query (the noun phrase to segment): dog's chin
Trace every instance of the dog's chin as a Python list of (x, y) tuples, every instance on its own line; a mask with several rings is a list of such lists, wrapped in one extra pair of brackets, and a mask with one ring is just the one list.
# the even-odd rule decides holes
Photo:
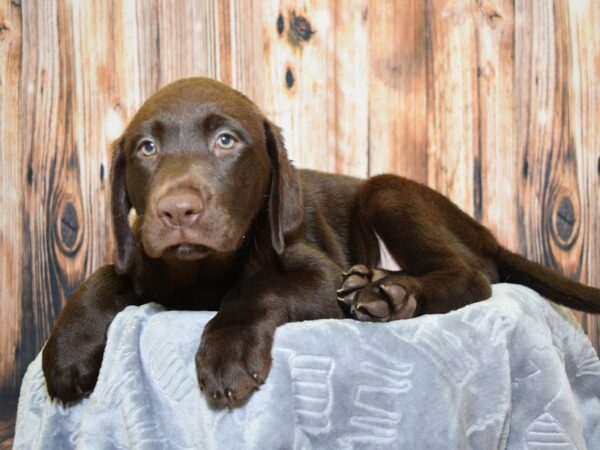
[(193, 261), (203, 259), (212, 254), (214, 250), (206, 246), (200, 244), (184, 243), (179, 243), (165, 248), (159, 258), (166, 260)]
[(160, 233), (152, 230), (140, 236), (140, 240), (145, 254), (151, 258), (160, 259), (171, 262), (181, 261), (181, 262), (201, 260), (208, 257), (213, 257), (220, 258), (224, 255), (228, 255), (236, 251), (243, 238), (241, 235), (237, 236), (232, 236), (232, 230), (228, 229), (229, 234), (222, 236), (211, 236), (208, 234), (202, 234), (191, 230), (186, 229), (182, 230), (175, 230), (168, 233)]

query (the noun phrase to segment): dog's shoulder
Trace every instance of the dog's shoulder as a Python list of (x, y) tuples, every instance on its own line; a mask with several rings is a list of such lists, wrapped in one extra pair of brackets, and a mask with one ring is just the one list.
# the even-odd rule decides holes
[(364, 180), (355, 177), (344, 175), (328, 173), (309, 169), (298, 169), (304, 191), (326, 194), (329, 193), (354, 193), (358, 187)]

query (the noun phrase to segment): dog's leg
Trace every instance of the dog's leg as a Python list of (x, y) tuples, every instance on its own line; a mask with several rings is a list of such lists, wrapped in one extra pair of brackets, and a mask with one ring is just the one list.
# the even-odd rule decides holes
[(199, 385), (210, 404), (216, 407), (230, 407), (240, 404), (266, 379), (271, 366), (271, 348), (276, 327), (287, 322), (326, 318), (342, 318), (343, 314), (335, 299), (335, 289), (341, 280), (341, 269), (324, 255), (305, 245), (299, 244), (285, 250), (281, 267), (264, 268), (238, 285), (226, 295), (217, 314), (205, 327), (196, 357), (196, 365)]
[(449, 267), (428, 273), (418, 277), (409, 275), (404, 272), (392, 272), (380, 269), (371, 269), (363, 265), (355, 265), (348, 270), (338, 294), (340, 300), (350, 307), (352, 315), (359, 320), (368, 321), (386, 321), (410, 318), (417, 315), (433, 313), (444, 313), (471, 303), (486, 299), (491, 295), (491, 284), (484, 274), (476, 270), (472, 270), (462, 265), (455, 269)]
[(400, 272), (392, 272), (363, 265), (354, 266), (347, 271), (338, 294), (341, 301), (349, 305), (354, 316), (361, 320), (386, 321), (406, 318), (425, 313), (443, 313), (489, 297), (491, 293), (490, 283), (498, 280), (493, 258), (498, 248), (496, 240), (487, 230), (464, 213), (442, 195), (420, 184), (398, 177), (386, 175), (373, 178), (364, 184), (358, 194), (358, 215), (362, 228), (378, 235), (404, 270)]
[(66, 403), (74, 402), (91, 393), (96, 383), (106, 342), (108, 327), (117, 313), (129, 305), (140, 303), (134, 294), (130, 281), (125, 277), (116, 274), (112, 265), (100, 268), (81, 285), (65, 305), (58, 318), (51, 334), (43, 350), (42, 359), (42, 366), (49, 395)]

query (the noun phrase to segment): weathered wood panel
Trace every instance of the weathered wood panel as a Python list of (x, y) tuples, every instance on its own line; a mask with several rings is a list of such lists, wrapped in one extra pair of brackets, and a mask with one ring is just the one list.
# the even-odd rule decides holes
[(516, 208), (507, 207), (507, 205), (515, 205), (518, 194), (517, 188), (518, 166), (515, 131), (515, 103), (514, 88), (515, 72), (514, 29), (515, 19), (514, 2), (510, 0), (504, 0), (496, 2), (483, 1), (478, 4), (480, 10), (474, 12), (478, 17), (476, 24), (477, 70), (478, 81), (477, 94), (477, 146), (473, 169), (474, 183), (474, 215), (489, 227), (504, 245), (515, 250), (519, 249), (518, 220)]
[(21, 26), (20, 9), (9, 2), (1, 2), (0, 7), (0, 170), (0, 206), (3, 212), (0, 216), (0, 303), (0, 395), (6, 391), (14, 391), (19, 382), (19, 374), (15, 360), (15, 350), (22, 333), (21, 324), (22, 312), (20, 300), (22, 293), (22, 281), (21, 274), (23, 270), (21, 259), (23, 245), (22, 218), (20, 214), (23, 193), (24, 161), (21, 156), (22, 140), (22, 131), (19, 120), (20, 110), (20, 97), (18, 88), (21, 76)]
[(78, 252), (82, 243), (81, 212), (82, 206), (78, 180), (79, 165), (78, 156), (74, 149), (72, 114), (73, 100), (73, 57), (70, 21), (70, 11), (59, 10), (57, 3), (48, 1), (35, 6), (22, 5), (22, 63), (20, 101), (21, 112), (19, 125), (23, 132), (22, 148), (19, 154), (27, 174), (23, 189), (22, 201), (17, 213), (22, 215), (23, 250), (21, 255), (22, 269), (21, 277), (22, 293), (20, 300), (22, 309), (21, 329), (23, 333), (16, 347), (17, 369), (21, 374), (28, 360), (43, 343), (66, 295), (85, 276), (84, 259), (77, 258), (79, 263), (70, 267), (71, 271), (64, 272), (69, 253), (83, 256), (85, 251)]
[[(521, 0), (392, 0), (290, 1), (210, 0), (199, 2), (156, 0), (112, 0), (101, 2), (1, 0), (0, 5), (0, 121), (2, 210), (14, 212), (0, 216), (1, 272), (0, 323), (0, 395), (14, 398), (24, 369), (42, 345), (57, 314), (71, 290), (95, 268), (110, 260), (113, 244), (109, 229), (108, 192), (109, 146), (144, 99), (161, 86), (184, 76), (205, 75), (225, 81), (252, 97), (273, 120), (284, 128), (291, 157), (298, 165), (360, 176), (385, 172), (397, 173), (432, 185), (491, 228), (507, 246), (579, 280), (600, 287), (600, 131), (596, 125), (600, 107), (600, 2)], [(598, 318), (581, 315), (581, 320), (598, 348)]]
[(368, 99), (369, 151), (369, 175), (391, 172), (427, 183), (430, 156), (427, 150), (428, 139), (427, 116), (431, 102), (428, 84), (432, 81), (428, 75), (431, 71), (431, 35), (427, 12), (427, 2), (381, 2), (371, 1), (364, 15), (368, 22), (369, 34), (369, 49), (368, 62), (369, 84), (367, 92)]
[[(590, 155), (599, 148), (597, 141), (589, 147), (588, 130), (580, 126), (583, 121), (592, 120), (597, 111), (573, 107), (582, 85), (574, 65), (587, 45), (598, 45), (597, 37), (585, 43), (573, 35), (572, 23), (581, 4), (561, 2), (527, 1), (520, 4), (520, 20), (516, 22), (515, 43), (520, 76), (516, 78), (515, 92), (517, 117), (517, 152), (521, 176), (517, 181), (519, 189), (517, 204), (520, 244), (519, 251), (571, 277), (598, 286), (598, 266), (589, 264), (590, 258), (597, 263), (598, 255), (597, 232), (593, 231), (598, 218), (598, 179)], [(597, 340), (597, 317), (586, 322), (588, 332)], [(585, 101), (592, 101), (597, 94), (588, 87)], [(598, 3), (591, 2), (588, 7), (598, 10)], [(530, 27), (531, 22), (540, 26)]]
[(328, 171), (361, 177), (369, 176), (369, 137), (373, 126), (369, 104), (372, 93), (369, 84), (369, 71), (364, 69), (374, 48), (369, 36), (369, 2), (365, 0), (336, 1), (330, 18), (333, 24), (333, 43), (329, 50), (333, 53), (333, 68), (327, 74), (329, 83), (328, 95), (333, 97), (329, 104), (327, 127), (328, 135), (327, 150), (335, 158), (330, 164)]
[[(580, 199), (581, 210), (573, 221), (568, 213), (559, 210), (555, 216), (555, 226), (560, 235), (561, 229), (566, 228), (563, 234), (570, 230), (570, 222), (574, 222), (580, 232), (578, 238), (582, 243), (580, 263), (582, 267), (577, 279), (595, 286), (600, 286), (600, 128), (598, 122), (600, 111), (600, 2), (571, 2), (559, 10), (559, 14), (565, 14), (568, 20), (564, 25), (568, 33), (568, 38), (564, 44), (568, 52), (568, 61), (569, 78), (567, 100), (570, 113), (570, 139), (574, 146), (577, 164), (575, 176)], [(589, 315), (583, 315), (582, 322), (596, 349), (600, 349), (600, 318)], [(560, 269), (564, 271), (564, 261), (561, 256), (559, 260)], [(573, 268), (568, 268), (568, 273), (572, 273)], [(571, 261), (571, 257), (564, 260)]]
[(301, 1), (285, 0), (281, 2), (262, 2), (263, 31), (269, 43), (265, 56), (265, 83), (263, 97), (259, 102), (267, 115), (271, 117), (286, 130), (286, 141), (290, 158), (305, 167), (333, 170), (335, 166), (335, 152), (328, 151), (331, 136), (329, 127), (335, 108), (335, 98), (331, 88), (331, 75), (334, 71), (333, 44), (333, 31), (334, 23), (332, 17), (335, 2), (311, 0)]
[(429, 98), (427, 114), (428, 171), (427, 184), (452, 198), (460, 207), (470, 214), (474, 214), (474, 167), (475, 153), (478, 149), (477, 111), (476, 107), (477, 83), (477, 48), (474, 44), (475, 40), (475, 2), (447, 2), (437, 1), (428, 3), (427, 15), (429, 24), (428, 29), (431, 44), (430, 65), (427, 82), (427, 91)]

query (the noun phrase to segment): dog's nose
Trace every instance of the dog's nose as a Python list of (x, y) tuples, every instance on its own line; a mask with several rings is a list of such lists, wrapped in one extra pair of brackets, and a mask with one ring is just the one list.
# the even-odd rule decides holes
[(157, 213), (160, 219), (167, 225), (174, 228), (181, 228), (188, 227), (194, 224), (200, 216), (203, 210), (204, 203), (201, 197), (197, 194), (185, 192), (166, 194), (159, 200), (157, 206)]

